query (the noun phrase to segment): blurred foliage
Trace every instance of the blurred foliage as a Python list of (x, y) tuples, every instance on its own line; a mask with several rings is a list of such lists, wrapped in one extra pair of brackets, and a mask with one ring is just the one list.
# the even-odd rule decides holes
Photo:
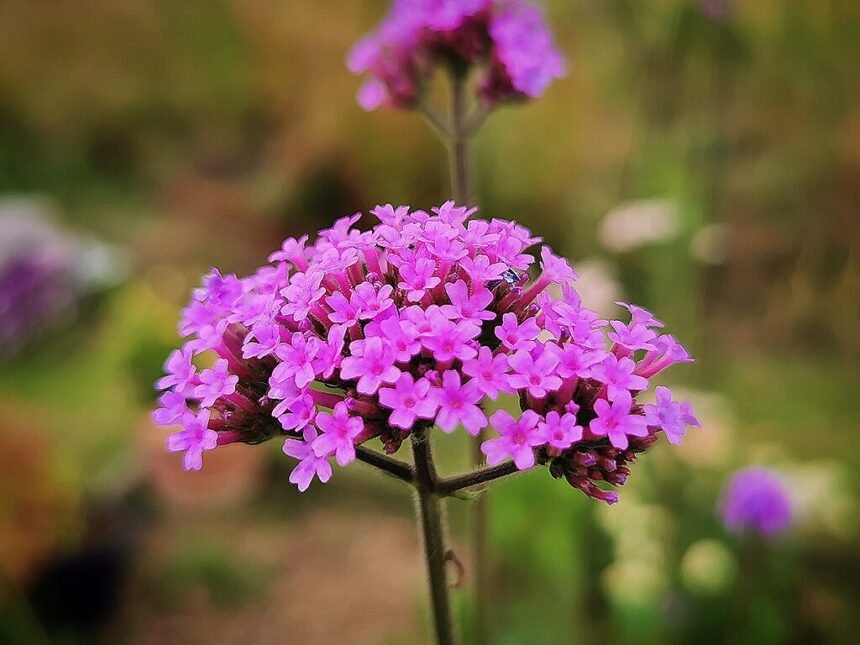
[[(663, 446), (636, 467), (617, 507), (603, 508), (539, 472), (504, 481), (491, 496), (497, 596), (494, 600), (494, 643), (853, 642), (858, 629), (858, 458), (853, 446), (860, 418), (856, 383), (860, 361), (860, 81), (860, 4), (852, 0), (726, 1), (724, 18), (708, 19), (697, 0), (552, 0), (545, 3), (560, 45), (571, 61), (570, 74), (538, 102), (494, 113), (474, 142), (479, 197), (484, 213), (519, 219), (575, 259), (598, 260), (614, 269), (625, 298), (653, 307), (700, 360), (674, 374), (701, 409), (705, 428), (678, 451)], [(0, 397), (4, 409), (0, 517), (4, 561), (22, 566), (0, 579), (0, 633), (15, 642), (48, 642), (28, 604), (27, 575), (58, 549), (73, 548), (86, 532), (86, 498), (124, 495), (154, 478), (148, 412), (154, 375), (175, 340), (177, 311), (202, 270), (215, 263), (225, 271), (250, 271), (284, 236), (314, 231), (339, 216), (386, 201), (425, 207), (443, 201), (448, 191), (445, 152), (415, 114), (362, 113), (353, 100), (358, 83), (343, 67), (346, 50), (383, 13), (383, 0), (348, 2), (58, 0), (48, 3), (8, 0), (0, 5), (0, 193), (49, 195), (65, 210), (67, 226), (125, 247), (135, 274), (124, 286), (100, 297), (74, 327), (47, 338), (0, 366)], [(229, 546), (165, 529), (170, 554), (131, 592), (165, 606), (202, 588), (220, 611), (258, 601), (276, 588), (262, 565), (231, 560)], [(765, 550), (725, 536), (713, 513), (723, 478), (730, 469), (752, 462), (770, 463), (796, 476), (800, 521), (793, 536)], [(315, 507), (335, 514), (408, 515), (396, 484), (348, 472), (301, 500), (285, 484), (287, 464), (270, 444), (265, 490), (245, 515), (211, 509), (226, 523), (279, 522), (299, 528)], [(608, 211), (643, 199), (669, 204), (678, 217), (672, 234), (648, 245), (614, 253), (598, 233)], [(715, 260), (702, 261), (694, 252), (704, 230), (722, 230)], [(463, 503), (451, 503), (452, 533), (462, 541), (469, 516)], [(361, 642), (401, 642), (401, 624), (389, 631), (382, 624)], [(462, 444), (446, 439), (446, 466), (463, 467)], [(418, 617), (422, 588), (398, 600)], [(106, 633), (122, 633), (124, 613)], [(25, 553), (20, 536), (37, 535)], [(225, 486), (217, 477), (196, 486)]]

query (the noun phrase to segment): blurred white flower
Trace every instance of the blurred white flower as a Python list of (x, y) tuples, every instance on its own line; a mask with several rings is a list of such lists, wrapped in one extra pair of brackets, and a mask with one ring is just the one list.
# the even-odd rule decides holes
[(639, 247), (671, 239), (678, 231), (678, 215), (677, 206), (674, 201), (663, 199), (650, 199), (624, 203), (613, 209), (600, 222), (599, 235), (602, 244), (609, 250), (617, 253), (629, 251)]
[(841, 539), (850, 539), (856, 536), (860, 530), (860, 506), (852, 488), (852, 479), (845, 465), (827, 459), (807, 463), (787, 470), (798, 484), (791, 489), (791, 493), (798, 529), (812, 533), (825, 533)]
[(722, 542), (712, 539), (706, 539), (695, 542), (686, 550), (680, 565), (682, 581), (687, 588), (694, 592), (709, 595), (718, 595), (728, 589), (735, 577), (737, 564), (733, 555)]
[[(598, 258), (588, 258), (576, 264), (575, 269), (578, 276), (575, 285), (576, 290), (579, 294), (583, 305), (595, 311), (602, 316), (616, 316), (618, 311), (617, 302), (624, 299), (623, 291), (614, 271), (612, 264)], [(561, 285), (552, 285), (548, 289), (555, 299), (561, 298)]]
[(575, 285), (581, 297), (583, 305), (603, 316), (617, 315), (618, 306), (614, 303), (624, 299), (623, 291), (612, 265), (605, 261), (595, 258), (590, 258), (576, 264), (578, 279)]
[(701, 425), (701, 429), (693, 429), (685, 434), (681, 445), (673, 448), (673, 456), (682, 460), (694, 468), (717, 468), (728, 464), (732, 458), (736, 420), (728, 400), (716, 393), (678, 387), (673, 389), (676, 398), (691, 401)]
[(726, 259), (728, 251), (727, 247), (729, 230), (725, 224), (717, 223), (703, 226), (693, 236), (690, 242), (690, 252), (692, 257), (705, 264), (715, 265), (723, 263)]
[(662, 563), (652, 560), (630, 558), (617, 560), (603, 571), (601, 581), (607, 595), (616, 603), (629, 606), (647, 606), (652, 605), (660, 599), (668, 588), (668, 580)]

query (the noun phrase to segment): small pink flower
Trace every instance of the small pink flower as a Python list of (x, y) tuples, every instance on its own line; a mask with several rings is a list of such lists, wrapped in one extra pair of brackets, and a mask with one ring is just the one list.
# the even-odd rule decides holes
[(433, 353), (435, 360), (443, 363), (457, 359), (461, 361), (471, 359), (478, 353), (472, 341), (480, 332), (480, 327), (472, 321), (463, 320), (458, 323), (454, 323), (448, 320), (438, 320), (432, 331), (422, 338), (422, 344)]
[(314, 453), (317, 457), (325, 457), (335, 455), (337, 463), (341, 466), (345, 466), (355, 460), (355, 449), (354, 442), (364, 428), (364, 424), (361, 418), (350, 416), (346, 403), (341, 402), (336, 405), (332, 414), (320, 413), (316, 419), (316, 424), (324, 433), (314, 440), (312, 446)]
[(394, 388), (380, 388), (379, 393), (379, 400), (381, 405), (392, 410), (389, 421), (392, 425), (405, 430), (411, 429), (417, 419), (433, 419), (440, 404), (431, 392), (431, 384), (424, 378), (414, 381), (412, 375), (403, 372), (397, 381)]
[(394, 288), (390, 285), (383, 285), (378, 289), (367, 283), (363, 283), (356, 286), (351, 300), (356, 307), (359, 319), (364, 320), (371, 320), (387, 310), (393, 306), (393, 301), (390, 297)]
[(685, 432), (687, 426), (701, 427), (693, 412), (692, 407), (689, 402), (678, 402), (673, 400), (671, 389), (659, 385), (656, 389), (656, 404), (649, 404), (644, 407), (645, 415), (649, 426), (663, 430), (669, 442), (676, 445), (681, 443), (681, 439)]
[(647, 389), (648, 384), (647, 380), (640, 376), (634, 374), (636, 366), (634, 362), (628, 358), (619, 359), (611, 354), (605, 357), (603, 361), (592, 368), (592, 377), (607, 386), (607, 390), (610, 400), (614, 400), (625, 393)]
[(320, 343), (319, 339), (315, 337), (307, 338), (302, 332), (293, 332), (289, 342), (279, 345), (276, 351), (276, 356), (292, 376), (297, 387), (302, 388), (306, 386), (314, 380), (315, 376), (313, 361), (317, 354)]
[(263, 358), (267, 356), (273, 355), (282, 341), (282, 337), (281, 333), (282, 327), (273, 323), (255, 325), (244, 341), (242, 355), (244, 359), (257, 358)]
[(303, 441), (292, 439), (287, 439), (284, 444), (283, 451), (286, 455), (301, 460), (290, 474), (289, 481), (297, 485), (301, 492), (306, 491), (315, 476), (323, 483), (328, 482), (332, 474), (332, 468), (326, 457), (318, 457), (312, 448), (318, 436), (315, 428), (308, 426), (303, 431)]
[(189, 411), (185, 397), (177, 392), (171, 391), (165, 391), (159, 399), (160, 407), (153, 411), (152, 416), (153, 421), (158, 425), (165, 426), (173, 425), (179, 422)]
[(353, 341), (350, 345), (352, 356), (343, 359), (341, 370), (341, 378), (348, 380), (358, 379), (357, 388), (360, 393), (369, 395), (375, 393), (383, 383), (393, 383), (399, 378), (401, 371), (394, 365), (395, 359), (395, 352), (393, 347), (385, 342), (379, 337), (372, 337), (366, 340)]
[(481, 390), (475, 382), (469, 381), (463, 384), (457, 371), (445, 371), (442, 376), (442, 386), (436, 390), (437, 401), (439, 405), (439, 411), (436, 417), (436, 423), (444, 432), (452, 432), (460, 422), (469, 433), (475, 436), (487, 425), (486, 417), (478, 405), (483, 396)]
[(192, 362), (192, 352), (187, 346), (180, 350), (173, 351), (165, 363), (165, 371), (169, 374), (159, 379), (156, 387), (161, 390), (170, 388), (179, 393), (188, 396), (193, 396), (194, 390), (199, 381), (196, 369)]
[(313, 399), (308, 393), (287, 403), (285, 407), (287, 411), (277, 417), (285, 430), (296, 430), (300, 431), (313, 422), (316, 415), (316, 407)]
[(234, 393), (239, 380), (238, 376), (229, 374), (227, 359), (218, 359), (212, 369), (206, 369), (201, 372), (199, 376), (201, 383), (195, 388), (194, 393), (195, 397), (199, 399), (201, 407), (210, 407), (214, 404), (216, 400), (222, 396)]
[(306, 318), (313, 304), (322, 298), (326, 291), (321, 285), (323, 275), (320, 271), (311, 273), (295, 273), (291, 279), (289, 286), (283, 289), (282, 293), (286, 301), (281, 308), (281, 313), (299, 322)]
[(502, 325), (495, 328), (495, 334), (506, 348), (513, 350), (530, 350), (535, 344), (534, 340), (540, 333), (540, 329), (532, 318), (527, 319), (521, 324), (517, 322), (517, 316), (513, 313), (505, 313), (502, 318)]
[(536, 398), (544, 398), (548, 392), (557, 390), (563, 382), (554, 372), (559, 360), (555, 354), (546, 350), (541, 351), (536, 359), (526, 350), (518, 350), (508, 358), (509, 365), (514, 372), (508, 376), (508, 382), (511, 388), (518, 390), (527, 390), (530, 395)]
[(482, 320), (493, 320), (496, 314), (486, 309), (494, 299), (491, 292), (484, 288), (477, 289), (470, 295), (468, 286), (462, 279), (454, 283), (445, 284), (445, 290), (451, 303), (450, 305), (443, 305), (441, 309), (444, 315), (452, 319)]
[(508, 383), (508, 375), (509, 369), (507, 356), (503, 354), (494, 356), (491, 349), (484, 346), (479, 349), (477, 357), (473, 359), (465, 361), (463, 365), (463, 373), (473, 378), (470, 382), (474, 382), (483, 394), (496, 401), (499, 391), (509, 393), (513, 391)]
[(589, 428), (594, 435), (608, 437), (613, 447), (624, 450), (629, 446), (628, 436), (643, 437), (648, 435), (646, 419), (643, 415), (631, 413), (632, 399), (629, 392), (623, 389), (611, 404), (603, 399), (599, 399), (593, 404), (597, 417), (591, 421)]
[(401, 289), (407, 290), (407, 297), (410, 302), (419, 302), (426, 292), (438, 285), (441, 281), (439, 277), (435, 276), (436, 264), (431, 258), (419, 258), (413, 263), (405, 263), (399, 267), (400, 275), (402, 279), (398, 286)]
[(207, 408), (195, 414), (189, 413), (182, 418), (183, 430), (170, 435), (167, 442), (168, 450), (172, 452), (178, 452), (185, 451), (184, 460), (184, 466), (186, 470), (199, 470), (202, 466), (202, 451), (214, 449), (217, 445), (217, 432), (208, 428), (210, 412)]
[(490, 417), (490, 422), (501, 436), (485, 441), (480, 448), (486, 456), (488, 465), (496, 465), (508, 458), (512, 458), (518, 470), (525, 470), (535, 465), (534, 447), (542, 445), (544, 441), (536, 427), (539, 416), (534, 412), (530, 410), (525, 411), (520, 418), (515, 420), (509, 413), (503, 410), (499, 410)]
[(555, 411), (550, 411), (546, 416), (546, 420), (538, 423), (538, 430), (543, 441), (549, 446), (559, 452), (566, 450), (582, 438), (583, 432), (583, 428), (576, 424), (576, 418), (574, 414), (566, 413), (562, 415)]

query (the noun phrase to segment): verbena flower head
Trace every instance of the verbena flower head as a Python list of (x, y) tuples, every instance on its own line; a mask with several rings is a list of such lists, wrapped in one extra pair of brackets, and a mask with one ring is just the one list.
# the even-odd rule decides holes
[(479, 65), (483, 68), (478, 87), (481, 98), (488, 103), (540, 97), (552, 81), (565, 75), (564, 59), (555, 47), (552, 37), (540, 11), (527, 0), (394, 0), (386, 16), (375, 30), (357, 43), (348, 57), (348, 67), (354, 74), (368, 74), (368, 79), (359, 91), (357, 100), (367, 111), (381, 107), (408, 108), (416, 105), (434, 68), (441, 64), (452, 66), (460, 73)]
[(778, 474), (768, 469), (760, 467), (749, 467), (736, 472), (731, 478), (726, 488), (721, 502), (720, 511), (725, 528), (734, 533), (754, 532), (766, 538), (771, 538), (789, 529), (792, 522), (792, 507), (790, 498), (784, 483)]
[[(211, 270), (185, 310), (179, 328), (188, 340), (168, 358), (159, 388), (165, 391), (153, 416), (157, 424), (183, 426), (168, 444), (169, 449), (186, 452), (185, 468), (199, 469), (203, 452), (231, 442), (257, 443), (277, 437), (285, 438), (285, 453), (300, 460), (292, 479), (303, 491), (315, 477), (327, 482), (333, 461), (344, 467), (356, 459), (356, 445), (376, 439), (392, 454), (413, 431), (435, 427), (446, 434), (461, 428), (474, 436), (490, 426), (498, 436), (484, 441), (482, 449), (491, 465), (511, 459), (520, 470), (540, 464), (592, 497), (612, 502), (618, 498), (607, 486), (624, 484), (635, 456), (654, 443), (662, 431), (676, 444), (688, 425), (698, 425), (689, 404), (674, 401), (668, 388), (657, 387), (656, 403), (642, 404), (636, 399), (665, 368), (691, 359), (673, 337), (659, 332), (663, 324), (642, 308), (624, 304), (624, 320), (603, 321), (579, 302), (573, 269), (522, 226), (510, 221), (468, 219), (475, 211), (448, 202), (430, 212), (386, 205), (372, 209), (379, 221), (369, 231), (353, 228), (360, 216), (344, 217), (309, 246), (307, 238), (288, 239), (255, 274), (242, 278)], [(488, 416), (486, 405), (490, 399), (505, 407)], [(560, 285), (560, 297), (555, 299), (547, 288)], [(202, 354), (208, 367), (198, 368)]]

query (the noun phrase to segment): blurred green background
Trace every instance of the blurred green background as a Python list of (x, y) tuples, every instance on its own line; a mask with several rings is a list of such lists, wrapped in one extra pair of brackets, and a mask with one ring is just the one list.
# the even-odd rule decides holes
[[(183, 473), (148, 417), (161, 364), (176, 340), (175, 321), (188, 292), (208, 266), (248, 273), (286, 236), (313, 232), (342, 215), (386, 202), (428, 207), (448, 198), (446, 153), (417, 115), (360, 111), (353, 98), (359, 83), (343, 66), (347, 50), (385, 11), (382, 0), (335, 2), (252, 0), (52, 0), (5, 0), (0, 12), (0, 212), (35, 209), (62, 227), (69, 240), (97, 240), (105, 249), (101, 285), (0, 358), (0, 641), (12, 643), (415, 643), (426, 638), (425, 589), (407, 491), (358, 467), (338, 472), (331, 484), (300, 495), (286, 481), (291, 466), (277, 443), (219, 449), (201, 473)], [(860, 8), (855, 0), (654, 0), (553, 0), (544, 4), (571, 71), (537, 102), (494, 112), (473, 143), (479, 201), (483, 214), (519, 220), (574, 260), (587, 303), (604, 311), (620, 297), (654, 309), (699, 360), (669, 375), (696, 406), (703, 425), (679, 449), (661, 444), (637, 464), (617, 506), (603, 507), (540, 471), (504, 482), (491, 495), (495, 596), (492, 602), (493, 643), (854, 643), (860, 626), (860, 456), (854, 443), (860, 427)], [(791, 533), (752, 557), (721, 528), (714, 511), (726, 474), (750, 462), (771, 465), (790, 479), (797, 521)], [(454, 543), (468, 566), (466, 503), (453, 500), (449, 509)], [(443, 464), (452, 471), (467, 465), (462, 439), (443, 439)], [(466, 590), (454, 592), (467, 643), (471, 609)]]

